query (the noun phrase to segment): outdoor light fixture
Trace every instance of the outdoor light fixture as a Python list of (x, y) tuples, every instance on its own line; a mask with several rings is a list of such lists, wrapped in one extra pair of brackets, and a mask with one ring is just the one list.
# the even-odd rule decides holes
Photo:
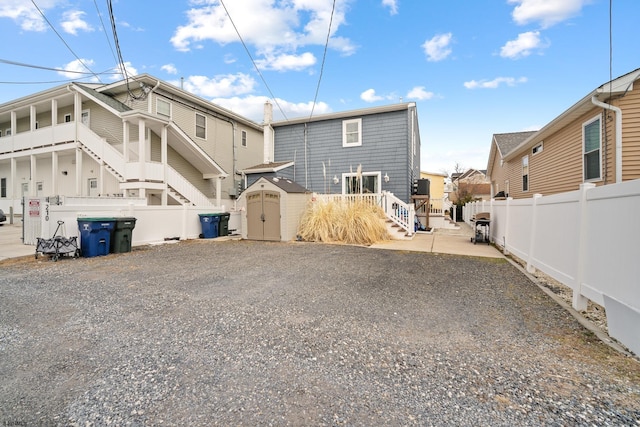
[(333, 183), (336, 184), (338, 184), (339, 180), (337, 176), (335, 174), (333, 178)]
[(387, 183), (388, 183), (390, 179), (390, 178), (386, 172), (383, 178), (386, 184)]
[(67, 171), (63, 171), (61, 172), (63, 176), (64, 174), (65, 176), (69, 173)]

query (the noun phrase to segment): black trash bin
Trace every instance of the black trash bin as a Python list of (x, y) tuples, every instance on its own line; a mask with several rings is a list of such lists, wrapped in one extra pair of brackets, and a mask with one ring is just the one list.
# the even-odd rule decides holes
[(223, 213), (219, 214), (219, 236), (228, 236), (229, 232), (228, 226), (230, 215), (230, 213)]
[(111, 253), (120, 253), (131, 252), (132, 242), (132, 230), (135, 228), (136, 218), (132, 217), (120, 217), (115, 219), (115, 224), (113, 238), (111, 241)]

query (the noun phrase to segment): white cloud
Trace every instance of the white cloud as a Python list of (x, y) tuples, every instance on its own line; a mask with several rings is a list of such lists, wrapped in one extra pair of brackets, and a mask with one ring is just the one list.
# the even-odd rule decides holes
[[(40, 13), (30, 1), (22, 0), (2, 0), (0, 3), (0, 18), (7, 18), (11, 19), (25, 31), (33, 31), (42, 32), (47, 30), (48, 26)], [(39, 8), (43, 12), (54, 7), (59, 3), (63, 2), (59, 0), (42, 0), (37, 3)]]
[(210, 98), (219, 97), (230, 97), (238, 95), (248, 94), (253, 92), (257, 82), (249, 75), (241, 73), (235, 74), (219, 75), (214, 77), (198, 76), (190, 76), (185, 78), (184, 82), (170, 82), (179, 88), (182, 83), (185, 90), (199, 96)]
[(217, 42), (221, 45), (240, 42), (235, 26), (246, 44), (255, 47), (258, 57), (269, 55), (281, 56), (289, 54), (309, 59), (303, 55), (297, 55), (296, 51), (303, 46), (325, 46), (330, 19), (332, 23), (329, 47), (347, 55), (351, 54), (355, 51), (355, 47), (348, 38), (334, 36), (345, 21), (346, 0), (337, 0), (335, 12), (331, 20), (332, 3), (327, 1), (309, 0), (294, 0), (276, 3), (272, 0), (249, 0), (230, 2), (225, 2), (231, 21), (221, 3), (215, 0), (191, 0), (192, 8), (186, 12), (187, 24), (177, 27), (170, 41), (177, 50), (188, 51), (207, 41)]
[(377, 95), (376, 94), (374, 89), (369, 89), (361, 93), (360, 98), (366, 102), (372, 103), (373, 102), (379, 101), (385, 99), (384, 97)]
[(412, 89), (408, 92), (407, 97), (409, 99), (422, 100), (426, 100), (431, 99), (436, 95), (432, 92), (426, 91), (424, 86), (417, 86)]
[(77, 10), (72, 10), (64, 12), (63, 16), (63, 20), (60, 24), (65, 32), (73, 35), (77, 35), (78, 30), (89, 32), (94, 30), (83, 18), (85, 12)]
[(548, 47), (548, 44), (542, 44), (539, 31), (531, 31), (519, 34), (516, 40), (508, 41), (501, 49), (500, 56), (507, 58), (515, 59), (528, 56), (536, 49), (540, 49)]
[(162, 66), (161, 65), (161, 70), (165, 71), (166, 73), (174, 75), (178, 73), (178, 71), (174, 64), (166, 64)]
[[(87, 73), (93, 72), (87, 67), (92, 67), (95, 62), (91, 59), (82, 59), (78, 60), (78, 59), (72, 61), (61, 67), (64, 71), (58, 71), (58, 74), (68, 79), (73, 80), (85, 79), (88, 75)], [(94, 82), (98, 82), (98, 78), (94, 76), (88, 81)]]
[(522, 25), (532, 22), (539, 22), (543, 28), (547, 28), (572, 17), (579, 13), (588, 0), (508, 0), (508, 3), (517, 5), (514, 9), (512, 13), (513, 18), (516, 23)]
[(397, 14), (398, 12), (397, 0), (382, 0), (382, 2), (383, 6), (388, 7), (389, 7), (390, 11), (390, 14), (393, 15)]
[(452, 33), (448, 33), (444, 34), (440, 34), (435, 36), (431, 39), (426, 41), (422, 46), (427, 56), (427, 60), (435, 62), (443, 60), (450, 55), (452, 51), (450, 47), (450, 44), (452, 40)]
[(306, 52), (300, 55), (290, 54), (283, 54), (274, 56), (268, 55), (263, 59), (255, 61), (259, 69), (266, 70), (285, 71), (292, 70), (299, 71), (312, 66), (316, 64), (316, 59), (314, 55), (308, 52)]
[(477, 80), (472, 80), (464, 83), (464, 86), (468, 89), (497, 89), (500, 85), (505, 84), (508, 86), (514, 86), (517, 84), (528, 82), (526, 77), (515, 78), (511, 77), (499, 77), (489, 81), (485, 80), (475, 81)]
[[(225, 108), (259, 123), (263, 122), (264, 103), (270, 98), (263, 96), (259, 96), (249, 95), (244, 97), (216, 98), (212, 99), (212, 102)], [(323, 102), (317, 102), (314, 108), (313, 102), (294, 103), (278, 98), (277, 103), (272, 100), (274, 120), (283, 120), (285, 118), (280, 110), (281, 108), (288, 119), (307, 116), (311, 114), (312, 108), (314, 116), (331, 112), (330, 106)]]

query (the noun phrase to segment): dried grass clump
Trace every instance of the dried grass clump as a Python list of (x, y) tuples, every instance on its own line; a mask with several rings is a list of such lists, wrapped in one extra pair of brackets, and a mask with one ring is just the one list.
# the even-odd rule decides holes
[(318, 200), (310, 203), (302, 217), (299, 227), (298, 234), (304, 241), (329, 242), (339, 242), (349, 244), (369, 245), (391, 239), (384, 223), (385, 214), (379, 206), (371, 205), (361, 201), (328, 201)]

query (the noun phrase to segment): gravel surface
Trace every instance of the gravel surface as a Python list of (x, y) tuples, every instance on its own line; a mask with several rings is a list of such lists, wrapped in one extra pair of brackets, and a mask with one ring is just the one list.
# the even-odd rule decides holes
[(214, 425), (474, 425), (510, 426), (567, 425), (640, 425), (640, 363), (601, 343), (506, 260), (378, 250), (340, 245), (196, 240), (134, 250), (130, 253), (88, 259), (26, 260), (0, 263), (0, 425), (142, 426), (171, 425), (207, 426)]

